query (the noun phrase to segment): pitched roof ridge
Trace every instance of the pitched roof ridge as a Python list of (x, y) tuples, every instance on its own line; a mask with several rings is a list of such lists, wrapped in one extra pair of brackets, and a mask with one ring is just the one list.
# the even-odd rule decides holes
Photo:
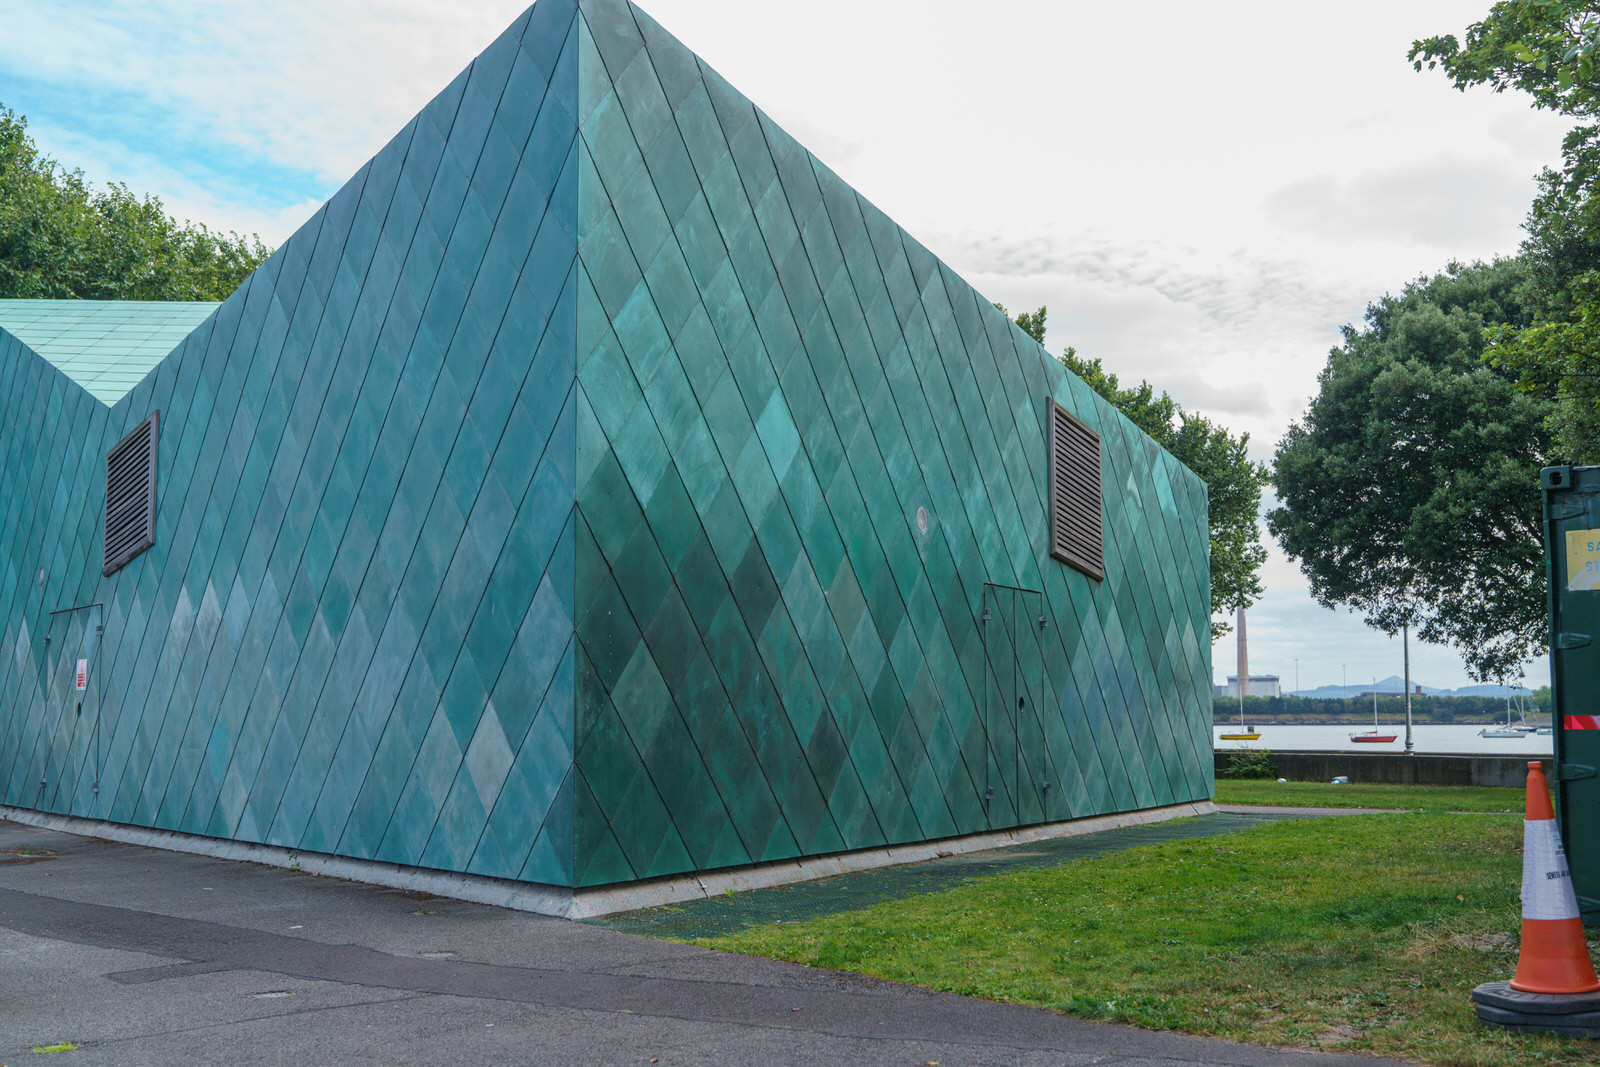
[(114, 405), (211, 315), (220, 304), (208, 301), (120, 301), (61, 299), (0, 299), (0, 327), (107, 405)]

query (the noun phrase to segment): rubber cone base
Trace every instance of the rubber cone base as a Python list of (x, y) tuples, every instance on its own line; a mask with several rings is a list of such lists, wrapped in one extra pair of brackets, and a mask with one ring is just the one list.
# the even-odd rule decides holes
[(1485, 1024), (1517, 1032), (1547, 1032), (1580, 1038), (1600, 1039), (1600, 992), (1576, 994), (1548, 994), (1524, 992), (1511, 988), (1509, 982), (1499, 981), (1478, 985), (1471, 993), (1478, 1019)]

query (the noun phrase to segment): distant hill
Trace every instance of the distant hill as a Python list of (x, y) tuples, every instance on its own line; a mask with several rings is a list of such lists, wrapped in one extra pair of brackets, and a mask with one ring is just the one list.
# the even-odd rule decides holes
[(1455, 696), (1470, 696), (1503, 697), (1519, 693), (1531, 694), (1533, 690), (1529, 687), (1511, 687), (1496, 685), (1473, 685), (1450, 691), (1446, 695)]
[[(1452, 690), (1421, 686), (1421, 694), (1442, 697), (1485, 697), (1504, 698), (1519, 691), (1517, 687), (1498, 685), (1481, 684), (1467, 686)], [(1286, 695), (1295, 697), (1329, 699), (1348, 699), (1363, 695), (1369, 695), (1374, 688), (1371, 682), (1343, 686), (1327, 685), (1308, 690), (1292, 692)], [(1392, 675), (1375, 683), (1380, 695), (1404, 695), (1404, 681), (1398, 676)], [(1521, 692), (1530, 692), (1525, 687)]]

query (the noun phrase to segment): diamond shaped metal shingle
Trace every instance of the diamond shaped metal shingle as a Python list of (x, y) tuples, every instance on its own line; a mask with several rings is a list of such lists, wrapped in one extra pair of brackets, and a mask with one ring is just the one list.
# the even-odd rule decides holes
[[(506, 877), (589, 886), (1201, 798), (1210, 790), (1205, 490), (955, 275), (626, 0), (539, 0), (197, 330), (168, 338), (161, 323), (121, 307), (121, 356), (80, 328), (33, 334), (0, 302), (0, 454), (7, 455), (0, 542), (19, 561), (39, 555), (28, 531), (51, 530), (45, 585), (0, 586), (0, 750), (18, 753), (0, 772), (6, 800), (73, 814)], [(1043, 404), (1048, 395), (1101, 432), (1108, 540), (1105, 582), (1062, 571), (1044, 552)], [(155, 407), (164, 411), (157, 545), (97, 587), (94, 483), (105, 449)], [(43, 634), (81, 644), (86, 621), (50, 622), (54, 604), (103, 605), (107, 748), (95, 758), (64, 704), (60, 645), (44, 654)], [(981, 621), (1007, 587), (1017, 616)], [(116, 387), (97, 402), (74, 379)]]

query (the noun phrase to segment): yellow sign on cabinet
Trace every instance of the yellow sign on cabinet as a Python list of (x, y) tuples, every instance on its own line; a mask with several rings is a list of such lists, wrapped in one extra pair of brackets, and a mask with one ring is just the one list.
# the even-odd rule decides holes
[(1600, 530), (1566, 530), (1567, 591), (1589, 591), (1600, 589)]

